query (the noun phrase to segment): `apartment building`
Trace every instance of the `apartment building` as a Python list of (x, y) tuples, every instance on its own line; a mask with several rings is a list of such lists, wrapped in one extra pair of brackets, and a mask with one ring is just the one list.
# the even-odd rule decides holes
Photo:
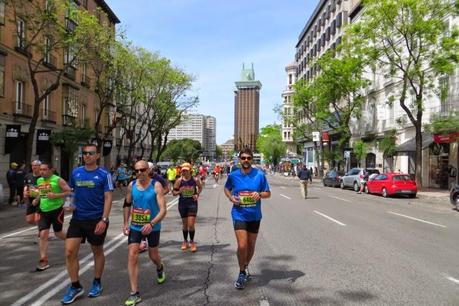
[(294, 85), (296, 81), (296, 71), (297, 67), (295, 63), (290, 63), (285, 69), (287, 76), (287, 86), (282, 93), (283, 108), (282, 109), (283, 114), (282, 119), (282, 141), (286, 144), (287, 148), (287, 154), (296, 154), (297, 148), (296, 144), (293, 138), (293, 125), (291, 121), (293, 114), (293, 103)]
[[(24, 49), (25, 43), (30, 35), (26, 21), (15, 17), (10, 2), (0, 1), (0, 153), (0, 172), (5, 173), (10, 162), (22, 163), (25, 159), (25, 151), (26, 139), (33, 111), (34, 97), (32, 85), (27, 66), (27, 57), (29, 50)], [(70, 170), (69, 165), (78, 163), (81, 157), (68, 155), (59, 148), (52, 145), (49, 140), (52, 133), (58, 131), (67, 126), (94, 127), (95, 118), (98, 113), (94, 84), (92, 73), (86, 64), (69, 66), (61, 80), (61, 86), (53, 92), (42, 102), (33, 147), (33, 158), (52, 160), (61, 175), (67, 177)], [(109, 31), (115, 32), (115, 27), (120, 21), (104, 0), (100, 0), (72, 1), (73, 6), (96, 13), (100, 23), (106, 25)], [(44, 54), (33, 53), (33, 62), (38, 63), (41, 59), (44, 70), (48, 67), (63, 67), (71, 57), (70, 52), (52, 50), (48, 53), (45, 49)], [(70, 16), (62, 16), (63, 22), (69, 31), (77, 27), (77, 21)], [(47, 72), (41, 74), (37, 81), (44, 84), (48, 82), (54, 72)], [(44, 10), (53, 1), (30, 1), (30, 5), (40, 5)], [(105, 126), (110, 120), (110, 112), (103, 115)], [(51, 42), (51, 38), (45, 36), (45, 47)], [(105, 14), (99, 14), (97, 8), (101, 9)], [(4, 183), (2, 176), (0, 182)]]
[(199, 141), (202, 147), (203, 157), (208, 160), (213, 160), (216, 156), (216, 120), (214, 117), (201, 114), (196, 114), (188, 113), (184, 118), (182, 122), (176, 127), (170, 130), (168, 137), (168, 142), (175, 140), (188, 138)]

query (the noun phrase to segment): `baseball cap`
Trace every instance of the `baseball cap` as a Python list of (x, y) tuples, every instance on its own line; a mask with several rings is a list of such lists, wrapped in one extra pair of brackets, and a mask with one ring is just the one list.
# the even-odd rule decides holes
[(190, 171), (192, 167), (191, 164), (187, 163), (183, 163), (181, 166), (181, 171), (186, 170)]

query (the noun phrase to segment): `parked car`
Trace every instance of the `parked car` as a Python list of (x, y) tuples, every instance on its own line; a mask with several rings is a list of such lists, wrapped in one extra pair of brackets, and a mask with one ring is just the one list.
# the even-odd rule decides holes
[(416, 183), (408, 174), (398, 173), (384, 173), (378, 175), (371, 180), (368, 181), (365, 187), (365, 192), (373, 194), (381, 194), (384, 198), (392, 195), (406, 195), (412, 198), (416, 197), (417, 191), (417, 187)]
[(159, 166), (161, 171), (161, 174), (164, 178), (166, 175), (167, 169), (172, 165), (174, 164), (171, 162), (166, 162), (162, 161), (164, 162), (159, 162), (155, 165), (158, 166)]
[(451, 187), (450, 196), (450, 201), (453, 206), (457, 209), (459, 209), (459, 185), (455, 185), (452, 189)]
[(364, 176), (364, 170), (366, 170), (367, 171), (369, 175), (376, 173), (378, 174), (380, 173), (378, 169), (370, 168), (353, 168), (341, 178), (340, 186), (342, 189), (347, 188), (353, 188), (356, 192), (360, 190), (360, 183)]
[(344, 172), (342, 171), (330, 170), (332, 171), (327, 172), (323, 179), (323, 185), (326, 186), (338, 187), (340, 186), (341, 178), (344, 174)]

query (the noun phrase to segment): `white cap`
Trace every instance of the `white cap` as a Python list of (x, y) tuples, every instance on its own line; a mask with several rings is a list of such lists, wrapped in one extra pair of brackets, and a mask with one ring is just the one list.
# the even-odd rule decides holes
[(148, 162), (148, 166), (150, 170), (154, 167), (154, 164), (152, 162)]

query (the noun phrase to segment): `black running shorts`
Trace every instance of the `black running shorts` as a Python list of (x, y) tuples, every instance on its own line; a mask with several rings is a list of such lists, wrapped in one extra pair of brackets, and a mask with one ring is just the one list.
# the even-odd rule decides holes
[(29, 198), (29, 200), (27, 200), (26, 209), (26, 215), (30, 215), (35, 213), (38, 212), (37, 207), (38, 209), (38, 205), (36, 206), (32, 205), (31, 203), (33, 199), (34, 198)]
[(39, 231), (45, 230), (49, 230), (52, 224), (54, 232), (61, 232), (63, 227), (64, 213), (64, 211), (62, 207), (59, 208), (48, 212), (40, 212), (40, 220), (38, 221), (38, 225)]
[(244, 230), (250, 233), (258, 233), (261, 221), (245, 221), (233, 220), (234, 231), (235, 230)]
[(185, 218), (190, 216), (194, 216), (194, 218), (197, 214), (198, 208), (198, 204), (196, 203), (191, 203), (181, 204), (179, 203), (178, 207), (181, 218)]
[(108, 227), (108, 223), (105, 230), (101, 235), (96, 235), (94, 232), (97, 224), (101, 220), (77, 220), (71, 219), (69, 227), (67, 231), (67, 238), (82, 238), (82, 244), (87, 239), (90, 244), (95, 246), (99, 246), (103, 245), (107, 232)]
[(158, 247), (160, 238), (160, 231), (151, 231), (149, 235), (145, 236), (139, 231), (134, 230), (130, 229), (128, 239), (128, 244), (136, 243), (140, 244), (141, 240), (145, 237), (147, 238), (149, 248), (153, 248)]

